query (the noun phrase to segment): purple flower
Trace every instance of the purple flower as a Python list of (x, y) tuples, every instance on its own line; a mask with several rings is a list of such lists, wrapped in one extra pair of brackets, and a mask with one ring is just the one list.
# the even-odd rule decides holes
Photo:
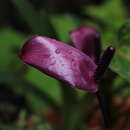
[(89, 56), (96, 62), (99, 60), (101, 49), (101, 42), (100, 33), (98, 32), (97, 31), (95, 28), (88, 26), (81, 26), (81, 27), (77, 29), (72, 31), (70, 34), (75, 47), (80, 50), (82, 51)]
[[(26, 42), (21, 51), (21, 53), (20, 58), (26, 63), (38, 69), (42, 72), (46, 74), (64, 82), (70, 85), (75, 88), (79, 88), (83, 90), (86, 90), (93, 93), (98, 91), (97, 83), (95, 81), (93, 76), (97, 66), (94, 61), (92, 57), (92, 53), (87, 53), (86, 49), (86, 54), (82, 52), (82, 47), (85, 46), (87, 50), (89, 48), (92, 50), (92, 46), (87, 48), (87, 45), (95, 44), (94, 41), (90, 40), (87, 38), (87, 41), (90, 42), (85, 45), (85, 38), (82, 38), (86, 36), (86, 37), (93, 36), (98, 34), (96, 32), (94, 33), (93, 29), (89, 28), (89, 33), (84, 34), (81, 33), (77, 35), (80, 38), (78, 39), (75, 34), (81, 30), (78, 30), (71, 32), (71, 36), (73, 41), (75, 45), (78, 49), (68, 45), (56, 40), (43, 36), (36, 36)], [(85, 32), (86, 27), (82, 27), (84, 31), (82, 32)], [(81, 45), (79, 44), (83, 44), (83, 46)]]

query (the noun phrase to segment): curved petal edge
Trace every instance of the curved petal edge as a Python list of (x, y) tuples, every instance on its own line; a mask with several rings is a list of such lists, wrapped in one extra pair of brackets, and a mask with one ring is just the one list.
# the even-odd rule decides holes
[(95, 61), (97, 61), (99, 58), (101, 51), (101, 41), (100, 34), (95, 28), (88, 26), (81, 26), (80, 28), (73, 30), (70, 34), (73, 43), (76, 48), (82, 51), (92, 58)]
[(96, 82), (94, 80), (93, 75), (95, 71), (96, 67), (96, 65), (91, 58), (83, 53), (79, 50), (61, 42), (47, 37), (41, 36), (35, 36), (26, 42), (21, 51), (20, 58), (26, 63), (36, 68), (42, 72), (48, 75), (64, 82), (70, 85), (75, 88), (79, 88), (93, 93), (93, 92), (97, 92), (98, 89), (97, 86)]

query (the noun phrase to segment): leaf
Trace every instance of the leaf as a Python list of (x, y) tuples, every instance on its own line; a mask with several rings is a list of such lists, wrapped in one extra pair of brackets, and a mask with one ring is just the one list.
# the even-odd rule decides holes
[(36, 11), (28, 0), (11, 0), (20, 13), (22, 17), (23, 17), (25, 21), (31, 29), (34, 34), (38, 35), (42, 35), (49, 36), (55, 38), (56, 36), (55, 32), (52, 26), (48, 16), (47, 17), (47, 13), (45, 11), (41, 13)]
[(59, 84), (58, 81), (46, 75), (35, 69), (31, 67), (30, 66), (28, 72), (25, 77), (27, 81), (31, 82), (33, 85), (37, 86), (37, 88), (44, 91), (52, 97), (55, 101), (59, 102), (61, 101), (60, 90)]
[(71, 116), (72, 122), (71, 120), (72, 125), (70, 126), (74, 126), (69, 130), (73, 129), (71, 130), (79, 130), (80, 126), (81, 128), (82, 120), (81, 120), (83, 116), (84, 118), (84, 116), (88, 110), (90, 108), (88, 107), (91, 102), (93, 101), (94, 97), (94, 95), (88, 93), (84, 95), (77, 106), (76, 106), (74, 111), (72, 112), (76, 114), (73, 114), (72, 118)]
[(130, 64), (130, 47), (124, 47), (126, 46), (123, 47), (119, 49), (117, 49), (115, 56), (110, 67), (113, 71), (117, 73), (122, 77), (128, 81), (130, 84), (130, 77), (129, 79), (130, 75), (130, 66), (129, 68)]
[(70, 88), (72, 87), (66, 85), (62, 83), (61, 84), (62, 101), (63, 109), (63, 130), (74, 130), (70, 128), (72, 128), (75, 127), (71, 125), (74, 125), (70, 122), (72, 122), (71, 116), (72, 118), (73, 113), (75, 116), (74, 108), (75, 110), (75, 107), (77, 104), (79, 100), (77, 92), (74, 88)]
[[(45, 91), (38, 88), (33, 84), (29, 82), (26, 81), (26, 80), (19, 76), (14, 73), (5, 71), (0, 71), (0, 81), (1, 83), (5, 83), (11, 87), (13, 87), (12, 90), (13, 88), (16, 92), (25, 96), (27, 96), (28, 100), (29, 100), (29, 104), (32, 106), (32, 110), (40, 109), (39, 107), (41, 106), (43, 110), (43, 104), (51, 107), (55, 109), (59, 109), (59, 108), (56, 101), (51, 98)], [(30, 104), (31, 102), (32, 100), (32, 105)], [(41, 103), (42, 105), (42, 106), (40, 105)], [(36, 109), (33, 108), (35, 107)]]
[(130, 37), (130, 30), (129, 32), (130, 26), (130, 21), (128, 20), (119, 30), (118, 35), (119, 43), (117, 44), (117, 48), (115, 56), (111, 65), (110, 68), (117, 73), (126, 80), (130, 83), (130, 66), (129, 68), (130, 64), (130, 40), (129, 35)]
[(99, 7), (97, 7), (93, 6), (88, 8), (87, 11), (89, 11), (90, 14), (99, 18), (109, 24), (109, 26), (116, 28), (120, 28), (118, 27), (123, 23), (127, 16), (126, 17), (125, 7), (123, 6), (123, 2), (120, 0), (107, 0), (109, 1), (104, 1), (106, 2)]
[(86, 12), (90, 12), (88, 13), (92, 15), (91, 16), (95, 18), (95, 17), (99, 19), (105, 23), (106, 25), (101, 31), (103, 38), (102, 36), (103, 40), (103, 44), (104, 42), (103, 47), (105, 48), (109, 46), (110, 45), (116, 45), (117, 41), (117, 34), (116, 36), (118, 28), (126, 21), (127, 17), (125, 10), (126, 10), (124, 6), (122, 5), (124, 5), (122, 0), (106, 0), (102, 5), (97, 7), (93, 6), (91, 6), (87, 8), (86, 7)]
[(118, 37), (119, 42), (118, 45), (119, 47), (124, 46), (130, 46), (130, 30), (129, 32), (130, 28), (130, 21), (129, 19), (126, 23), (125, 21), (125, 25), (124, 23), (120, 29), (119, 28)]
[(92, 101), (94, 99), (94, 95), (92, 94), (87, 93), (87, 94), (84, 95), (81, 100), (78, 100), (80, 101), (76, 104), (73, 104), (73, 106), (71, 112), (69, 116), (69, 120), (71, 121), (68, 129), (66, 130), (77, 130), (82, 129), (80, 130), (84, 129), (82, 127), (82, 119), (86, 113), (89, 108), (90, 107), (86, 107), (89, 106), (89, 105)]
[[(20, 50), (17, 48), (20, 48), (21, 44), (25, 41), (25, 37), (23, 35), (16, 31), (11, 28), (1, 28), (0, 33), (0, 59), (2, 62), (0, 64), (0, 70), (13, 70), (12, 67), (15, 67), (15, 70), (17, 65), (19, 65), (20, 67), (21, 63), (20, 65), (20, 60), (18, 58), (18, 54), (17, 54), (13, 51), (17, 50), (15, 51)], [(13, 64), (13, 66), (10, 65)]]
[(63, 16), (59, 15), (55, 16), (57, 15), (55, 15), (51, 17), (51, 20), (54, 27), (58, 36), (60, 41), (68, 43), (67, 42), (69, 41), (70, 43), (70, 39), (69, 32), (71, 31), (77, 27), (77, 25), (72, 17), (68, 15)]
[(2, 125), (1, 123), (0, 128), (0, 130), (12, 130), (10, 129), (15, 130), (28, 130), (22, 126), (22, 127), (17, 126), (13, 125)]

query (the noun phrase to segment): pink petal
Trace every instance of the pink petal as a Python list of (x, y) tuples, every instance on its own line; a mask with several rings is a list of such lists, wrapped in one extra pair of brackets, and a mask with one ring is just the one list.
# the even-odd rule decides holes
[(55, 78), (64, 82), (70, 85), (75, 88), (78, 88), (89, 91), (90, 92), (96, 92), (98, 88), (97, 89), (97, 85), (95, 82), (93, 78), (93, 74), (96, 68), (96, 66), (94, 62), (87, 56), (83, 53), (79, 51), (79, 50), (68, 45), (53, 39), (42, 36), (37, 36), (35, 37), (34, 37), (28, 41), (26, 43), (23, 47), (21, 53), (20, 58), (26, 63), (30, 65), (35, 67), (44, 73)]
[(93, 58), (94, 62), (98, 56), (99, 59), (99, 56), (97, 55), (101, 55), (96, 53), (99, 52), (100, 54), (101, 48), (101, 43), (99, 31), (98, 33), (95, 28), (87, 26), (83, 26), (77, 29), (72, 31), (70, 34), (75, 47), (80, 50), (82, 51), (92, 58)]

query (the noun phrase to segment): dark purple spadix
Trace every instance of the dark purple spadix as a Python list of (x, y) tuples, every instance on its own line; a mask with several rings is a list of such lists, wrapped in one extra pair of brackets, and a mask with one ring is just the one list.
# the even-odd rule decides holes
[(79, 50), (61, 42), (53, 39), (42, 36), (36, 36), (26, 42), (21, 51), (21, 53), (20, 58), (26, 63), (36, 68), (42, 72), (46, 74), (64, 82), (70, 85), (75, 88), (79, 88), (93, 93), (98, 91), (97, 84), (96, 84), (93, 76), (96, 69), (96, 65), (91, 58), (83, 53)]
[(111, 46), (107, 48), (104, 53), (101, 57), (97, 66), (97, 68), (94, 75), (95, 80), (97, 81), (101, 80), (101, 79), (103, 76), (111, 61), (113, 57), (115, 52), (115, 48)]
[(96, 62), (94, 63), (97, 63), (99, 59), (101, 51), (101, 41), (100, 34), (95, 28), (88, 26), (83, 26), (75, 30), (73, 30), (70, 34), (72, 39), (72, 43), (73, 42), (75, 47), (80, 50), (82, 51), (89, 56)]

